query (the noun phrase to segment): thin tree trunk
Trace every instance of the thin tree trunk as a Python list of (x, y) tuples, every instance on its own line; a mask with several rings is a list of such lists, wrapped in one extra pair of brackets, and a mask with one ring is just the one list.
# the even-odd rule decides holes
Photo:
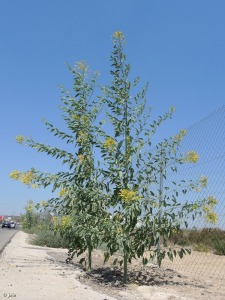
[(88, 245), (88, 271), (91, 271), (92, 265), (92, 249), (91, 245)]
[(127, 256), (124, 251), (124, 283), (126, 284), (128, 281), (128, 266), (127, 264), (128, 262)]

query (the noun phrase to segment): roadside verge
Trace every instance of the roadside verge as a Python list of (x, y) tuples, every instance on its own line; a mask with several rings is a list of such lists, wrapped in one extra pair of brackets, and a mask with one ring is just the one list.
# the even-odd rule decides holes
[[(41, 299), (46, 300), (66, 299), (83, 300), (114, 300), (116, 299), (93, 290), (88, 286), (81, 284), (78, 279), (77, 279), (81, 271), (69, 265), (65, 267), (63, 267), (50, 257), (47, 253), (51, 248), (34, 246), (27, 243), (29, 235), (21, 231), (19, 231), (11, 240), (11, 242), (5, 247), (0, 256), (1, 274), (0, 299), (13, 298), (19, 300), (37, 300)], [(58, 249), (58, 251), (67, 251), (64, 249)]]

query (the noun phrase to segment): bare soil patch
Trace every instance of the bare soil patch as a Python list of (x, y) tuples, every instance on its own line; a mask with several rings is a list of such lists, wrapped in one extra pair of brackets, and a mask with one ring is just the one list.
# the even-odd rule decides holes
[[(224, 273), (219, 277), (215, 275), (215, 270), (208, 268), (208, 272), (204, 269), (205, 265), (209, 264), (209, 255), (202, 256), (198, 267), (198, 272), (194, 272), (193, 267), (196, 263), (199, 253), (189, 255), (181, 260), (176, 260), (174, 264), (166, 260), (160, 268), (155, 264), (148, 264), (144, 268), (140, 260), (134, 260), (129, 266), (129, 282), (125, 285), (123, 282), (123, 275), (122, 270), (118, 267), (113, 266), (113, 262), (114, 258), (112, 258), (104, 265), (103, 251), (99, 250), (93, 250), (93, 263), (91, 272), (87, 272), (84, 266), (79, 264), (80, 257), (74, 257), (70, 263), (76, 268), (80, 268), (81, 272), (79, 279), (82, 283), (90, 286), (94, 289), (105, 293), (118, 299), (130, 300), (139, 299), (168, 299), (172, 300), (179, 299), (185, 300), (190, 299), (212, 299), (225, 300)], [(66, 265), (67, 253), (54, 251), (47, 251), (49, 255), (62, 264)], [(225, 257), (216, 256), (216, 260), (223, 264), (225, 269)], [(203, 274), (201, 275), (201, 265)], [(205, 258), (205, 264), (203, 261)]]

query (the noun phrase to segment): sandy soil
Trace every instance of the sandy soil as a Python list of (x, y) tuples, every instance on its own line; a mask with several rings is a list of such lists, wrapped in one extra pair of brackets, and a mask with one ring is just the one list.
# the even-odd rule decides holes
[[(1, 254), (0, 259), (1, 280), (0, 281), (0, 299), (31, 300), (47, 299), (50, 300), (66, 299), (87, 300), (115, 300), (115, 298), (107, 296), (103, 293), (92, 290), (88, 285), (81, 284), (78, 278), (81, 272), (80, 270), (71, 266), (61, 266), (46, 253), (52, 248), (39, 247), (30, 245), (27, 242), (28, 235), (20, 231), (13, 238), (10, 244), (8, 244)], [(66, 250), (57, 249), (57, 253), (66, 253)]]
[[(135, 260), (129, 266), (129, 271), (130, 275), (129, 284), (125, 286), (123, 284), (123, 278), (120, 270), (113, 270), (112, 259), (103, 267), (103, 252), (96, 249), (93, 253), (93, 268), (92, 272), (83, 272), (80, 276), (80, 281), (90, 286), (94, 289), (115, 297), (122, 300), (134, 300), (138, 299), (147, 300), (185, 300), (196, 299), (225, 300), (225, 288), (224, 284), (225, 274), (225, 256), (218, 256), (208, 253), (204, 253), (194, 252), (190, 255), (185, 256), (183, 259), (177, 258), (173, 263), (166, 259), (161, 268), (154, 264), (150, 264), (143, 268), (141, 261)], [(53, 250), (48, 252), (50, 256), (63, 265), (67, 257), (66, 253), (58, 253)], [(79, 265), (80, 258), (75, 257), (71, 263), (75, 266)]]
[[(22, 300), (56, 299), (95, 300), (111, 300), (115, 299), (130, 300), (142, 299), (157, 300), (179, 300), (202, 299), (225, 300), (225, 294), (224, 280), (225, 276), (225, 268), (220, 268), (219, 277), (216, 271), (218, 268), (214, 263), (214, 267), (205, 268), (210, 259), (210, 254), (205, 256), (205, 261), (197, 259), (198, 253), (187, 257), (188, 260), (184, 259), (172, 265), (168, 262), (165, 262), (163, 267), (159, 269), (156, 265), (151, 264), (144, 269), (138, 261), (129, 266), (130, 276), (130, 282), (125, 287), (122, 283), (120, 270), (113, 270), (110, 262), (103, 267), (102, 262), (103, 255), (101, 251), (94, 251), (93, 256), (93, 271), (89, 273), (84, 272), (78, 263), (78, 259), (75, 257), (71, 263), (66, 264), (67, 252), (65, 249), (58, 249), (34, 246), (28, 243), (28, 235), (22, 232), (18, 232), (13, 238), (11, 242), (2, 253), (0, 257), (1, 274), (0, 291), (0, 299), (12, 298)], [(218, 266), (225, 266), (225, 257), (216, 256)], [(199, 272), (193, 272), (193, 259), (195, 266), (199, 262), (197, 268)]]

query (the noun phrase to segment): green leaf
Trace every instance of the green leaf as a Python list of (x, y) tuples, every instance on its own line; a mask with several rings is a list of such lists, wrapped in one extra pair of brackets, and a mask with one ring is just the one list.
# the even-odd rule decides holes
[(104, 252), (104, 263), (105, 263), (109, 260), (110, 254), (108, 252)]

